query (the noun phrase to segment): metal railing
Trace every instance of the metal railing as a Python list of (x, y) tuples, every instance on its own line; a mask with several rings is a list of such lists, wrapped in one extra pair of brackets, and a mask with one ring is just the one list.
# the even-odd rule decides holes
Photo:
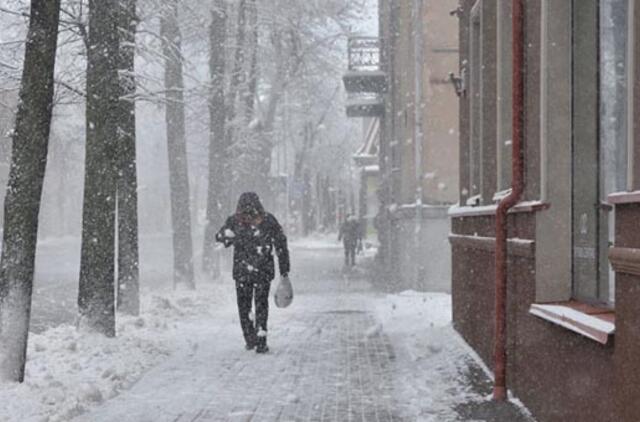
[(353, 36), (348, 39), (348, 63), (350, 71), (372, 71), (381, 70), (381, 55), (382, 43), (380, 38), (376, 37)]

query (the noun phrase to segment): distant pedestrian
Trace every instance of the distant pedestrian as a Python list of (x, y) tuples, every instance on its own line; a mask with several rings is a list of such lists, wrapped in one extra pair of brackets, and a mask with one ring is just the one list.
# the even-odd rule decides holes
[(345, 256), (345, 267), (353, 267), (356, 263), (356, 253), (359, 248), (362, 248), (362, 238), (360, 224), (357, 218), (352, 215), (348, 215), (346, 220), (341, 227), (339, 233), (338, 241), (342, 240), (343, 241)]
[[(229, 217), (216, 236), (216, 240), (226, 247), (234, 246), (233, 263), (233, 275), (236, 285), (237, 300), (241, 326), (246, 344), (246, 349), (251, 350), (255, 348), (257, 353), (268, 353), (267, 340), (267, 327), (270, 285), (275, 276), (275, 269), (273, 251), (278, 256), (280, 276), (287, 279), (290, 267), (287, 239), (281, 226), (273, 215), (265, 211), (257, 194), (248, 191), (240, 196), (235, 214)], [(255, 323), (251, 318), (252, 302), (255, 302)]]

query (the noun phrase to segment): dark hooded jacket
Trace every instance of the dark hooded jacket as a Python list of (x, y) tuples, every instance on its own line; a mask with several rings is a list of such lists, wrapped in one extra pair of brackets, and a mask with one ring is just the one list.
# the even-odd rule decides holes
[(360, 224), (357, 219), (350, 217), (344, 222), (340, 228), (339, 232), (339, 236), (338, 240), (342, 240), (346, 248), (351, 247), (355, 248), (362, 239), (361, 230)]
[(274, 251), (278, 258), (280, 274), (285, 275), (289, 274), (290, 265), (287, 239), (282, 228), (276, 218), (271, 214), (265, 211), (256, 193), (248, 192), (241, 195), (237, 206), (236, 213), (228, 218), (223, 226), (216, 235), (216, 240), (226, 247), (234, 246), (233, 271), (233, 279), (240, 280), (271, 281), (275, 278)]

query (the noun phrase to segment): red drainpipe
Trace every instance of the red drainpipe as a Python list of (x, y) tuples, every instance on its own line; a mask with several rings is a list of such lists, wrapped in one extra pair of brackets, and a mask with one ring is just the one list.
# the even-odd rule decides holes
[(524, 188), (524, 166), (522, 150), (524, 100), (523, 95), (524, 39), (523, 19), (524, 15), (522, 0), (513, 0), (512, 13), (512, 20), (513, 36), (512, 43), (513, 83), (512, 120), (512, 186), (511, 193), (500, 202), (496, 214), (496, 243), (495, 266), (496, 279), (495, 294), (495, 313), (494, 378), (493, 400), (505, 400), (507, 396), (506, 381), (506, 342), (507, 266), (507, 240), (508, 236), (507, 219), (508, 212), (520, 201)]

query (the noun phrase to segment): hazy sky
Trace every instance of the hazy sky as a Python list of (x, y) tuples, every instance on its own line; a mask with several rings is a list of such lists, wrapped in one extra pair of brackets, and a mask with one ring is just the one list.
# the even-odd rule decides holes
[(377, 35), (378, 31), (378, 0), (367, 0), (368, 5), (367, 10), (367, 14), (364, 18), (361, 23), (354, 25), (353, 32), (360, 33), (364, 35)]

